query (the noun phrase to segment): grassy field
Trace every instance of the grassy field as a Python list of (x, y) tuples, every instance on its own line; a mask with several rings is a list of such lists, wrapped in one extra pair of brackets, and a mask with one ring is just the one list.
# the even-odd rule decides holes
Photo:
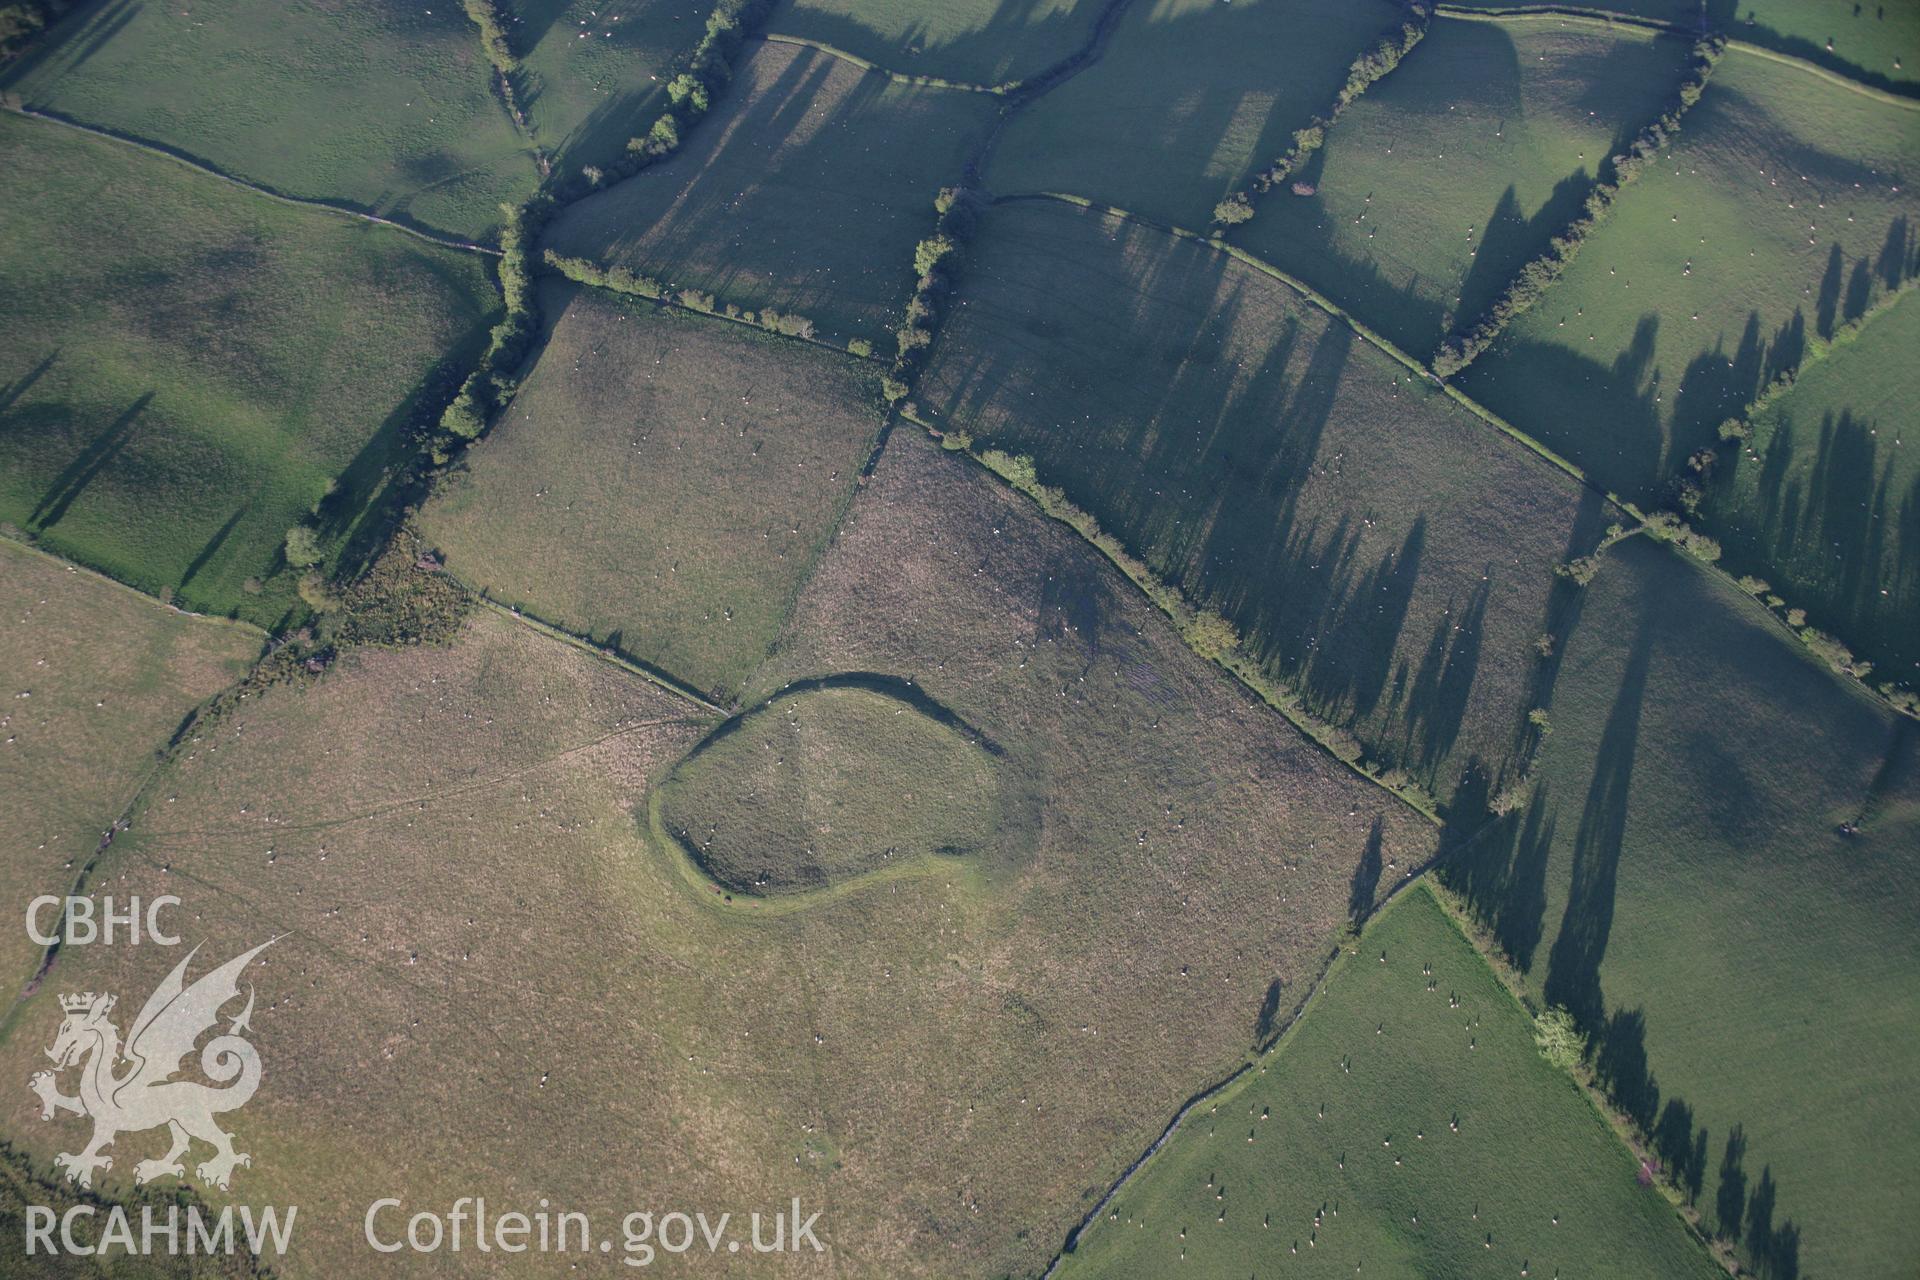
[[(1920, 10), (1909, 4), (1845, 0), (1693, 0), (1584, 0), (1575, 7), (1670, 23), (1694, 30), (1702, 23), (1741, 40), (1810, 60), (1821, 66), (1879, 86), (1911, 93), (1920, 86)], [(1525, 0), (1456, 0), (1464, 7), (1525, 8)]]
[(767, 896), (827, 887), (861, 874), (930, 857), (955, 858), (981, 853), (994, 841), (998, 822), (997, 778), (993, 748), (958, 723), (948, 723), (916, 702), (912, 686), (873, 679), (784, 693), (727, 725), (685, 761), (663, 786), (661, 812), (667, 828), (712, 877), (732, 891)]
[(1659, 1158), (1691, 1191), (1708, 1230), (1738, 1239), (1742, 1256), (1763, 1275), (1896, 1275), (1920, 1250), (1920, 1227), (1904, 1209), (1920, 1190), (1909, 1155), (1920, 1132), (1920, 1101), (1901, 1083), (1920, 1022), (1914, 996), (1920, 968), (1920, 760), (1916, 730), (1816, 664), (1788, 634), (1730, 586), (1672, 552), (1637, 537), (1616, 547), (1589, 588), (1550, 698), (1553, 721), (1533, 806), (1464, 856), (1454, 878), (1486, 916), (1540, 1000), (1569, 1006), (1597, 1032), (1599, 1074), (1655, 1138)]
[[(311, 685), (274, 687), (186, 746), (102, 871), (118, 892), (181, 891), (211, 959), (286, 930), (261, 972), (254, 1026), (268, 1081), (233, 1126), (255, 1162), (235, 1178), (236, 1199), (303, 1206), (288, 1277), (338, 1276), (364, 1264), (361, 1217), (376, 1195), (439, 1205), (484, 1186), (491, 1202), (549, 1200), (611, 1222), (638, 1204), (745, 1213), (802, 1197), (844, 1277), (1031, 1273), (1185, 1096), (1244, 1057), (1256, 1036), (1300, 999), (1355, 898), (1431, 855), (1427, 824), (1347, 773), (1191, 655), (1105, 562), (988, 477), (901, 431), (803, 597), (770, 688), (806, 673), (863, 670), (907, 676), (1004, 746), (1025, 858), (941, 863), (913, 875), (869, 878), (805, 900), (730, 904), (641, 834), (645, 795), (712, 724), (696, 706), (493, 611), (481, 611), (454, 648), (352, 652)], [(51, 1039), (60, 991), (144, 991), (178, 958), (152, 947), (70, 950), (0, 1044), (0, 1069), (19, 1076)], [(0, 1119), (38, 1161), (72, 1146), (72, 1124), (44, 1125), (18, 1089)], [(812, 1254), (751, 1261), (752, 1274), (816, 1274)], [(410, 1259), (422, 1273), (451, 1274), (472, 1254)]]
[(509, 41), (521, 59), (514, 77), (518, 97), (539, 143), (554, 153), (556, 168), (572, 172), (587, 164), (604, 164), (623, 155), (628, 138), (644, 134), (664, 103), (664, 88), (673, 59), (699, 41), (710, 5), (697, 0), (507, 0)]
[(1059, 1273), (1063, 1278), (1195, 1274), (1212, 1276), (1491, 1275), (1700, 1278), (1722, 1275), (1659, 1193), (1636, 1184), (1636, 1162), (1563, 1073), (1536, 1049), (1530, 1017), (1503, 988), (1429, 892), (1416, 888), (1368, 925), (1355, 953), (1343, 956), (1301, 1021), (1259, 1067), (1190, 1113), (1175, 1136), (1087, 1230)]
[(634, 178), (570, 206), (549, 231), (548, 244), (564, 254), (620, 264), (750, 310), (769, 307), (809, 317), (826, 337), (862, 336), (879, 344), (888, 336), (913, 288), (913, 247), (934, 226), (933, 200), (941, 187), (960, 181), (966, 160), (994, 115), (999, 99), (984, 94), (904, 86), (825, 54), (793, 45), (760, 44), (711, 118), (701, 124), (678, 154)]
[(1756, 416), (1748, 451), (1726, 453), (1731, 465), (1708, 496), (1708, 526), (1725, 544), (1729, 569), (1763, 576), (1794, 605), (1806, 608), (1814, 625), (1839, 635), (1877, 664), (1876, 675), (1920, 687), (1920, 432), (1912, 429), (1912, 407), (1920, 398), (1920, 371), (1911, 355), (1920, 348), (1920, 304), (1910, 292), (1810, 369), (1793, 387)]
[[(119, 586), (6, 540), (0, 540), (0, 670), (7, 672), (0, 736), (0, 860), (18, 912), (33, 895), (65, 893), (112, 823), (119, 818), (183, 718), (200, 702), (238, 679), (262, 645), (260, 633), (234, 624), (183, 616)], [(15, 921), (0, 949), (0, 979), (10, 996), (37, 966), (41, 952)]]
[(768, 25), (771, 31), (824, 42), (893, 71), (977, 84), (996, 85), (1027, 78), (1076, 51), (1089, 37), (1101, 6), (1100, 0), (950, 0), (934, 6), (919, 0), (793, 0), (778, 7)]
[(447, 553), (449, 569), (484, 592), (726, 698), (767, 654), (799, 584), (830, 536), (881, 423), (863, 365), (720, 321), (687, 316), (617, 294), (550, 283), (542, 286), (542, 307), (552, 327), (544, 352), (506, 415), (429, 502), (420, 517), (423, 531)]
[(1143, 0), (1127, 8), (1097, 61), (1014, 117), (997, 143), (985, 178), (993, 191), (1003, 194), (1049, 191), (1075, 194), (1193, 229), (1208, 226), (1215, 203), (1290, 148), (1292, 133), (1330, 105), (1356, 55), (1406, 15), (1387, 0), (1328, 6), (1305, 0), (1263, 0), (1226, 6), (1215, 0)]
[(499, 223), (499, 202), (525, 199), (539, 176), (512, 122), (492, 93), (477, 31), (458, 3), (403, 5), (394, 0), (298, 1), (268, 8), (238, 0), (200, 0), (189, 9), (127, 0), (99, 0), (61, 22), (50, 38), (0, 76), (0, 90), (18, 95), (29, 105), (179, 150), (222, 170), (292, 195), (336, 201), (462, 235), (483, 236)]
[(1920, 167), (1920, 105), (1896, 106), (1799, 69), (1735, 50), (1723, 57), (1702, 99), (1684, 119), (1678, 142), (1630, 188), (1557, 285), (1461, 377), (1466, 391), (1580, 464), (1598, 480), (1632, 499), (1657, 495), (1692, 451), (1715, 440), (1716, 429), (1778, 371), (1797, 366), (1809, 341), (1829, 334), (1914, 270), (1920, 199), (1904, 176)]
[(1876, 84), (1912, 94), (1920, 90), (1920, 8), (1907, 4), (1845, 0), (1740, 0), (1734, 5), (1718, 0), (1721, 6), (1735, 8), (1737, 20), (1727, 23), (1725, 28), (1737, 37), (1804, 58)]
[(281, 551), (289, 527), (313, 517), (328, 564), (351, 563), (379, 533), (392, 469), (408, 461), (407, 431), (423, 391), (466, 369), (499, 302), (485, 260), (335, 215), (272, 202), (166, 160), (50, 123), (0, 117), (0, 164), (35, 180), (0, 184), (0, 217), (14, 232), (0, 244), (0, 273), (8, 282), (8, 304), (0, 316), (0, 520), (33, 534), (47, 546), (154, 593), (168, 592), (190, 607), (271, 624), (298, 606)]
[(1522, 265), (1577, 216), (1600, 166), (1665, 105), (1680, 77), (1690, 45), (1679, 38), (1549, 20), (1499, 23), (1439, 19), (1405, 62), (1349, 107), (1298, 180), (1316, 189), (1305, 198), (1280, 187), (1260, 201), (1255, 219), (1230, 233), (1231, 240), (1304, 279), (1418, 357), (1430, 354), (1454, 317), (1477, 318)]
[(1280, 283), (1203, 245), (1061, 205), (1024, 202), (992, 209), (919, 396), (944, 426), (1037, 461), (1039, 473), (1195, 600), (1235, 620), (1266, 668), (1300, 689), (1309, 707), (1360, 736), (1374, 759), (1405, 768), (1446, 798), (1470, 758), (1499, 769), (1525, 716), (1556, 563), (1591, 548), (1606, 520), (1597, 499), (1533, 454), (1466, 413)]

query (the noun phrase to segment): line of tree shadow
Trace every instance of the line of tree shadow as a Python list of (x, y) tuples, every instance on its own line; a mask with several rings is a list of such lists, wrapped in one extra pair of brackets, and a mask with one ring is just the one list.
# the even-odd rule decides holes
[[(1539, 986), (1545, 1005), (1567, 1008), (1586, 1038), (1586, 1052), (1597, 1083), (1644, 1137), (1662, 1169), (1692, 1204), (1697, 1204), (1708, 1176), (1711, 1135), (1684, 1097), (1664, 1096), (1648, 1059), (1645, 1010), (1607, 1007), (1601, 972), (1613, 926), (1622, 858), (1626, 846), (1633, 775), (1659, 619), (1643, 611), (1600, 739), (1570, 854), (1571, 865), (1566, 904)], [(1558, 808), (1551, 784), (1542, 781), (1522, 812), (1495, 819), (1471, 835), (1444, 837), (1439, 875), (1460, 896), (1520, 973), (1534, 976), (1544, 931), (1549, 873), (1558, 849)], [(1802, 1230), (1790, 1218), (1775, 1224), (1778, 1189), (1768, 1166), (1749, 1193), (1743, 1128), (1736, 1123), (1730, 1130), (1718, 1172), (1711, 1231), (1741, 1252), (1756, 1273), (1772, 1280), (1797, 1280)], [(1467, 814), (1487, 796), (1471, 771), (1451, 809)], [(1450, 816), (1449, 832), (1472, 827)]]
[[(1015, 205), (993, 213), (1002, 220), (1018, 208), (1025, 227), (996, 226), (997, 258), (973, 270), (994, 275), (965, 298), (922, 387), (947, 420), (995, 446), (1035, 456), (1040, 473), (1143, 557), (1159, 576), (1233, 620), (1261, 667), (1294, 688), (1313, 714), (1360, 736), (1380, 763), (1436, 779), (1458, 745), (1479, 670), (1495, 566), (1460, 573), (1457, 595), (1425, 583), (1423, 614), (1432, 619), (1423, 651), (1403, 645), (1426, 555), (1430, 521), (1418, 510), (1395, 518), (1399, 539), (1364, 557), (1382, 516), (1353, 502), (1309, 512), (1301, 504), (1343, 492), (1338, 476), (1348, 459), (1323, 441), (1349, 376), (1355, 336), (1343, 323), (1311, 328), (1291, 306), (1274, 313), (1271, 300), (1217, 254), (1199, 252), (1143, 227), (1060, 206)], [(1089, 234), (1118, 248), (1090, 269), (1107, 281), (1091, 298), (1058, 288), (1059, 260), (1082, 260)]]
[(102, 0), (102, 2), (67, 14), (57, 20), (55, 30), (36, 39), (19, 58), (0, 69), (0, 92), (15, 91), (43, 66), (51, 67), (53, 75), (75, 71), (89, 61), (132, 23), (144, 6), (141, 0)]
[(140, 396), (126, 409), (95, 435), (54, 479), (28, 516), (27, 525), (31, 531), (40, 532), (57, 525), (68, 513), (76, 501), (125, 449), (133, 438), (139, 421), (154, 398), (154, 392), (148, 391)]
[[(1461, 375), (1465, 389), (1574, 462), (1604, 487), (1639, 501), (1658, 501), (1693, 453), (1719, 444), (1719, 424), (1741, 414), (1767, 384), (1798, 371), (1809, 349), (1808, 317), (1797, 305), (1767, 336), (1762, 312), (1751, 309), (1731, 351), (1719, 337), (1687, 358), (1674, 379), (1668, 375), (1678, 357), (1658, 353), (1665, 317), (1657, 310), (1642, 314), (1627, 345), (1608, 361), (1589, 356), (1560, 341), (1516, 339)], [(1879, 250), (1855, 259), (1851, 268), (1837, 244), (1829, 255), (1815, 303), (1814, 335), (1829, 337), (1842, 322), (1860, 318), (1880, 296), (1920, 270), (1920, 246), (1905, 215), (1892, 217)], [(1536, 310), (1554, 315), (1551, 295)]]
[(903, 89), (879, 74), (863, 73), (828, 55), (790, 46), (761, 45), (741, 69), (722, 109), (727, 118), (704, 124), (674, 156), (571, 206), (547, 233), (555, 248), (707, 290), (722, 303), (796, 311), (835, 331), (856, 324), (874, 334), (891, 325), (913, 290), (912, 245), (927, 228), (939, 185), (957, 178), (971, 136), (985, 129), (997, 100), (956, 91)]

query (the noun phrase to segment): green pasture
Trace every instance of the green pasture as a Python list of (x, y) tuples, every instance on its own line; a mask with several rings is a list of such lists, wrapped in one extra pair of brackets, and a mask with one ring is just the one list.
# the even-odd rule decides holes
[(1355, 948), (1343, 955), (1283, 1042), (1240, 1079), (1190, 1111), (1173, 1137), (1085, 1230), (1059, 1273), (1063, 1277), (1287, 1275), (1304, 1277), (1513, 1275), (1707, 1280), (1721, 1274), (1657, 1190), (1637, 1185), (1637, 1163), (1564, 1071), (1548, 1063), (1536, 1047), (1531, 1021), (1426, 889), (1416, 887), (1369, 924)]
[(644, 135), (665, 104), (664, 91), (675, 57), (690, 50), (701, 37), (710, 6), (697, 0), (508, 0), (503, 7), (510, 16), (506, 35), (520, 61), (512, 80), (537, 142), (553, 153), (557, 170), (577, 173), (583, 166), (621, 159), (630, 138)]
[[(1768, 49), (1795, 56), (1872, 85), (1911, 94), (1920, 88), (1920, 10), (1909, 4), (1879, 0), (1867, 4), (1858, 0), (1582, 0), (1575, 8), (1678, 26), (1689, 31), (1707, 28)], [(1525, 0), (1456, 0), (1462, 8), (1525, 9)]]
[(1708, 1231), (1733, 1243), (1746, 1266), (1762, 1275), (1872, 1276), (1897, 1274), (1920, 1248), (1911, 1150), (1920, 1134), (1920, 1102), (1901, 1082), (1920, 1024), (1915, 975), (1920, 975), (1919, 735), (1849, 683), (1835, 678), (1758, 606), (1672, 549), (1635, 537), (1615, 547), (1586, 591), (1548, 699), (1553, 720), (1531, 805), (1455, 855), (1448, 877), (1477, 905), (1538, 1001), (1569, 1007), (1594, 1036), (1593, 1064), (1604, 1083), (1653, 1138), (1653, 1153), (1686, 1190)]
[(874, 680), (811, 688), (775, 698), (725, 726), (681, 766), (663, 788), (664, 823), (706, 872), (733, 891), (768, 896), (825, 887), (861, 874), (930, 857), (949, 859), (980, 853), (994, 840), (998, 782), (993, 752), (961, 724), (947, 722), (914, 701), (912, 686)]
[(567, 208), (548, 233), (547, 243), (558, 251), (707, 292), (724, 305), (806, 316), (821, 334), (843, 342), (854, 335), (890, 347), (890, 333), (914, 287), (914, 246), (933, 230), (935, 195), (955, 182), (1000, 102), (992, 95), (908, 86), (804, 47), (769, 43), (755, 49), (721, 103), (671, 159)]
[(0, 518), (54, 550), (188, 607), (269, 624), (300, 608), (281, 547), (291, 525), (312, 524), (326, 568), (354, 568), (383, 536), (393, 476), (410, 461), (409, 427), (468, 366), (499, 303), (485, 258), (442, 249), (395, 230), (269, 200), (170, 161), (52, 123), (0, 117), (0, 165), (33, 179), (0, 184), (0, 276), (8, 282), (8, 305), (0, 315)]
[(1126, 8), (1097, 61), (1028, 106), (1010, 121), (994, 150), (985, 179), (996, 195), (1050, 191), (1081, 196), (1167, 222), (1201, 230), (1209, 224), (1214, 204), (1290, 149), (1292, 133), (1329, 108), (1355, 57), (1406, 16), (1402, 7), (1382, 0), (1332, 5), (1305, 0), (1143, 0)]
[(771, 648), (796, 589), (832, 532), (880, 425), (863, 365), (733, 324), (671, 312), (623, 295), (549, 282), (540, 291), (550, 330), (544, 350), (510, 408), (424, 507), (420, 527), (447, 555), (450, 570), (485, 593), (724, 698), (735, 690)]
[(979, 444), (1034, 457), (1041, 482), (1060, 487), (1163, 578), (1237, 623), (1257, 661), (1298, 690), (1308, 709), (1360, 738), (1372, 760), (1403, 769), (1446, 799), (1469, 760), (1496, 774), (1515, 759), (1558, 563), (1591, 549), (1608, 521), (1600, 501), (1555, 467), (1462, 409), (1363, 338), (1280, 282), (1203, 244), (1058, 203), (1014, 202), (991, 210), (917, 397), (945, 429), (970, 433)]
[(1706, 525), (1725, 545), (1727, 568), (1763, 577), (1793, 606), (1805, 608), (1813, 625), (1838, 635), (1877, 666), (1873, 676), (1914, 686), (1920, 678), (1920, 429), (1916, 429), (1912, 408), (1920, 399), (1920, 305), (1909, 292), (1809, 367), (1791, 390), (1771, 401), (1754, 420), (1751, 440), (1721, 455), (1721, 477), (1709, 493)]
[(946, 0), (934, 5), (921, 0), (793, 0), (776, 8), (767, 25), (769, 31), (820, 41), (897, 73), (932, 76), (965, 83), (996, 85), (1026, 79), (1075, 53), (1090, 37), (1103, 0)]
[(0, 89), (37, 108), (173, 149), (221, 170), (290, 195), (332, 201), (468, 237), (486, 237), (500, 220), (499, 203), (519, 202), (534, 190), (540, 175), (492, 87), (476, 29), (456, 0), (424, 6), (389, 0), (296, 0), (264, 6), (241, 0), (198, 0), (189, 6), (98, 0), (61, 21), (46, 40), (0, 74)]
[(1472, 323), (1526, 263), (1577, 216), (1601, 166), (1666, 105), (1681, 77), (1690, 43), (1637, 30), (1543, 20), (1499, 23), (1440, 18), (1405, 61), (1346, 110), (1311, 164), (1258, 202), (1254, 220), (1230, 232), (1233, 242), (1301, 277), (1415, 355), (1426, 357), (1455, 320)]
[(1825, 338), (1915, 271), (1920, 198), (1906, 176), (1920, 168), (1920, 104), (1898, 105), (1800, 68), (1734, 49), (1721, 60), (1702, 99), (1683, 119), (1679, 138), (1622, 196), (1560, 281), (1459, 378), (1465, 391), (1584, 467), (1595, 479), (1632, 500), (1657, 498), (1694, 450), (1716, 442), (1718, 424), (1740, 411), (1768, 379), (1799, 364), (1811, 342)]

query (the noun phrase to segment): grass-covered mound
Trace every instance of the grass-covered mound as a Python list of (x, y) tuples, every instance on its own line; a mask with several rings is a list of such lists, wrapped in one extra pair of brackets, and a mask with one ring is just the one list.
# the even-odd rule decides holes
[(1404, 62), (1343, 112), (1313, 161), (1258, 202), (1253, 219), (1229, 238), (1313, 285), (1416, 356), (1428, 356), (1455, 317), (1469, 324), (1483, 313), (1523, 263), (1537, 255), (1576, 215), (1606, 161), (1643, 125), (1660, 114), (1682, 74), (1690, 43), (1629, 28), (1549, 20), (1499, 23), (1438, 18)]
[(1034, 458), (1040, 482), (1059, 487), (1161, 577), (1235, 623), (1254, 659), (1298, 691), (1312, 712), (1361, 738), (1375, 761), (1405, 769), (1445, 798), (1470, 758), (1498, 773), (1525, 718), (1556, 563), (1589, 550), (1607, 519), (1596, 498), (1527, 449), (1480, 421), (1284, 284), (1205, 245), (1056, 203), (1016, 202), (991, 209), (918, 395), (944, 429), (971, 433), (978, 445)]
[(1707, 1230), (1734, 1241), (1747, 1266), (1763, 1275), (1892, 1275), (1920, 1252), (1920, 1223), (1903, 1211), (1919, 1190), (1911, 1154), (1920, 1138), (1920, 1098), (1901, 1084), (1920, 1026), (1920, 846), (1917, 729), (1829, 672), (1738, 590), (1671, 550), (1635, 537), (1615, 547), (1588, 588), (1550, 697), (1552, 722), (1532, 806), (1468, 847), (1449, 876), (1477, 904), (1541, 1003), (1569, 1007), (1593, 1036), (1592, 1061), (1603, 1082), (1653, 1137), (1656, 1157), (1690, 1194)]
[(409, 430), (469, 364), (499, 303), (486, 260), (332, 214), (271, 201), (161, 158), (51, 123), (0, 116), (0, 167), (33, 180), (0, 183), (0, 275), (8, 284), (0, 314), (0, 518), (53, 549), (192, 608), (271, 624), (299, 605), (283, 544), (294, 525), (313, 531), (306, 552), (327, 568), (354, 563), (379, 542), (394, 474), (411, 460)]
[[(452, 646), (353, 650), (314, 680), (265, 689), (185, 745), (99, 873), (116, 894), (180, 891), (210, 958), (284, 932), (258, 973), (253, 1030), (268, 1072), (259, 1095), (230, 1125), (255, 1162), (233, 1184), (246, 1202), (303, 1205), (286, 1275), (343, 1275), (365, 1270), (364, 1207), (382, 1195), (441, 1205), (484, 1185), (491, 1204), (553, 1202), (615, 1224), (637, 1204), (683, 1203), (743, 1217), (801, 1197), (843, 1273), (886, 1277), (1037, 1274), (1094, 1195), (1152, 1139), (1182, 1098), (1231, 1067), (1310, 985), (1355, 897), (1430, 857), (1435, 837), (1425, 822), (1337, 765), (1186, 650), (1147, 603), (1090, 550), (983, 474), (898, 431), (805, 593), (765, 697), (804, 672), (901, 671), (1007, 750), (1002, 790), (1028, 839), (1023, 862), (927, 859), (915, 874), (866, 877), (830, 894), (733, 901), (652, 842), (635, 812), (713, 722), (704, 710), (584, 650), (482, 609)], [(166, 947), (70, 948), (0, 1042), (0, 1072), (20, 1081), (40, 1067), (66, 990), (148, 991), (178, 959)], [(14, 1089), (0, 1120), (42, 1167), (79, 1123), (42, 1124), (31, 1092)], [(106, 1175), (110, 1192), (131, 1181), (125, 1156)]]
[(1920, 303), (1909, 293), (1869, 320), (1753, 419), (1751, 438), (1743, 447), (1724, 449), (1706, 507), (1707, 527), (1725, 546), (1727, 568), (1764, 577), (1791, 606), (1805, 608), (1813, 625), (1838, 635), (1876, 666), (1872, 676), (1920, 689), (1920, 433), (1912, 408), (1920, 399)]
[(1461, 376), (1465, 390), (1578, 463), (1604, 485), (1635, 500), (1658, 496), (1695, 450), (1716, 443), (1718, 424), (1741, 411), (1766, 382), (1798, 366), (1810, 342), (1830, 335), (1915, 271), (1920, 195), (1908, 175), (1920, 171), (1920, 102), (1894, 103), (1801, 68), (1733, 48), (1721, 58), (1703, 97), (1684, 117), (1678, 138), (1623, 193), (1559, 282)]
[(523, 200), (540, 178), (523, 140), (492, 89), (479, 35), (458, 0), (404, 5), (392, 0), (306, 0), (268, 6), (244, 0), (196, 0), (190, 8), (125, 0), (100, 0), (64, 19), (31, 53), (0, 75), (0, 88), (36, 107), (179, 150), (226, 172), (292, 195), (340, 202), (471, 237), (485, 236), (500, 220), (499, 203)]
[(1356, 947), (1341, 957), (1293, 1030), (1257, 1067), (1190, 1113), (1172, 1139), (1082, 1234), (1060, 1273), (1064, 1277), (1212, 1276), (1509, 1275), (1707, 1280), (1721, 1274), (1657, 1191), (1636, 1184), (1636, 1161), (1563, 1072), (1537, 1049), (1531, 1021), (1427, 891), (1415, 888), (1368, 926)]
[(996, 0), (795, 0), (776, 9), (768, 24), (770, 31), (820, 41), (899, 73), (938, 77), (963, 83), (998, 85), (1030, 77), (1077, 51), (1089, 37), (1105, 0), (1023, 0), (1015, 5)]
[(914, 287), (914, 247), (934, 224), (933, 201), (942, 187), (956, 182), (1000, 101), (991, 95), (900, 84), (831, 56), (793, 44), (758, 44), (719, 104), (670, 159), (567, 208), (548, 231), (547, 244), (561, 254), (616, 266), (709, 296), (719, 305), (805, 317), (822, 336), (885, 341)]
[(613, 293), (550, 282), (542, 286), (542, 308), (551, 328), (541, 356), (509, 410), (422, 510), (422, 530), (447, 553), (450, 570), (491, 596), (655, 666), (716, 696), (727, 697), (770, 649), (796, 590), (836, 523), (881, 424), (864, 365), (732, 324), (690, 316)]
[[(0, 803), (9, 817), (0, 826), (0, 871), (23, 908), (29, 899), (43, 893), (64, 894), (150, 772), (169, 737), (197, 704), (238, 679), (261, 645), (260, 633), (234, 624), (184, 616), (94, 575), (79, 572), (7, 540), (0, 540), (0, 692)], [(0, 983), (9, 993), (30, 974), (41, 950), (17, 927), (7, 930), (0, 952)]]
[(997, 825), (998, 783), (993, 754), (997, 750), (901, 682), (853, 678), (783, 694), (724, 727), (679, 767), (662, 789), (661, 816), (669, 831), (716, 881), (736, 892), (770, 895), (827, 887), (861, 874), (934, 856), (957, 857), (986, 851)]
[(1215, 204), (1291, 149), (1293, 133), (1330, 107), (1355, 57), (1407, 16), (1403, 7), (1381, 0), (1326, 5), (1308, 0), (1264, 0), (1227, 4), (1214, 0), (1155, 0), (1128, 5), (1097, 60), (1016, 115), (997, 142), (985, 178), (995, 193), (1065, 192), (1192, 228), (1207, 227)]

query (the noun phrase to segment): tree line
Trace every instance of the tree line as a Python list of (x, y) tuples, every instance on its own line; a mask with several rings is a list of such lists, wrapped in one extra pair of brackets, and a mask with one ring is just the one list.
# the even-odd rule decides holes
[(889, 373), (882, 380), (883, 395), (890, 404), (904, 400), (924, 359), (951, 292), (963, 245), (971, 238), (978, 224), (978, 195), (967, 187), (944, 187), (935, 198), (936, 221), (934, 231), (916, 244), (913, 267), (917, 284), (895, 333), (897, 352)]
[[(478, 437), (516, 390), (519, 368), (531, 352), (542, 327), (534, 281), (536, 265), (535, 246), (541, 231), (562, 207), (594, 191), (606, 175), (591, 168), (574, 177), (551, 180), (521, 206), (504, 206), (499, 275), (506, 312), (494, 327), (481, 360), (444, 411), (428, 448), (434, 465), (446, 465), (465, 444)], [(732, 79), (733, 63), (748, 30), (768, 13), (772, 0), (719, 0), (709, 13), (701, 38), (667, 86), (668, 105), (646, 134), (628, 140), (626, 157), (616, 168), (621, 177), (636, 173), (676, 151), (684, 131), (709, 109), (715, 96)], [(462, 0), (480, 32), (489, 60), (503, 75), (517, 64), (493, 0)], [(629, 292), (642, 293), (643, 277), (628, 275)], [(796, 321), (775, 315), (791, 328)]]
[(1524, 264), (1482, 315), (1456, 327), (1440, 345), (1430, 362), (1434, 373), (1444, 380), (1466, 367), (1492, 344), (1509, 323), (1534, 305), (1575, 259), (1582, 245), (1606, 219), (1622, 189), (1638, 177), (1679, 134), (1682, 116), (1698, 101), (1727, 42), (1723, 36), (1703, 37), (1694, 44), (1688, 70), (1665, 111), (1638, 133), (1623, 153), (1609, 158), (1589, 193), (1579, 216), (1551, 240), (1546, 249)]
[(1432, 19), (1433, 5), (1420, 0), (1411, 6), (1411, 15), (1354, 60), (1331, 106), (1292, 135), (1290, 151), (1253, 177), (1247, 188), (1229, 195), (1215, 206), (1212, 220), (1221, 228), (1242, 224), (1254, 217), (1254, 196), (1268, 192), (1300, 170), (1325, 141), (1326, 130), (1334, 124), (1347, 107), (1379, 79), (1391, 72), (1425, 35)]

